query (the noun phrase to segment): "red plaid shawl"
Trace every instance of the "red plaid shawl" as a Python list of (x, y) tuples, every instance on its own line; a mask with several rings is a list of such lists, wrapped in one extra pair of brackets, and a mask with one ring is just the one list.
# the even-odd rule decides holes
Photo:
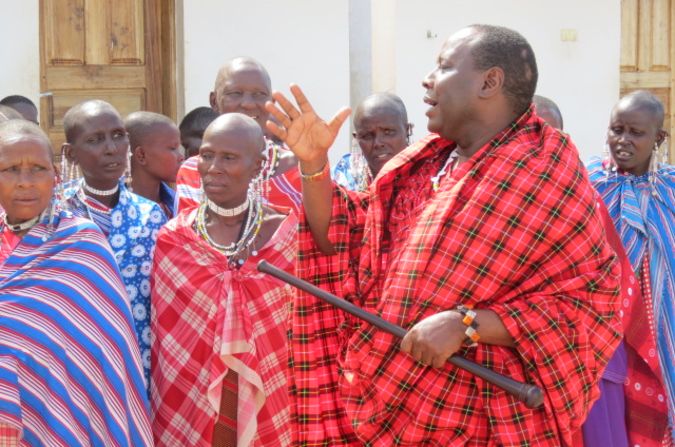
[(422, 197), (413, 228), (403, 236), (405, 243), (388, 254), (387, 265), (380, 265), (382, 244), (390, 212), (401, 195), (393, 193), (421, 187), (414, 175), (427, 160), (449, 153), (455, 146), (433, 135), (410, 147), (389, 163), (366, 195), (335, 189), (330, 235), (338, 253), (331, 257), (319, 255), (305, 221), (300, 225), (299, 275), (407, 328), (427, 316), (463, 303), (497, 312), (518, 346), (514, 349), (480, 344), (477, 348), (464, 350), (461, 354), (500, 373), (541, 386), (546, 395), (544, 408), (531, 411), (501, 390), (449, 364), (441, 369), (425, 368), (399, 350), (399, 341), (365, 323), (361, 324), (304, 293), (296, 299), (292, 317), (291, 390), (294, 444), (299, 445), (420, 445), (555, 446), (568, 445), (598, 393), (597, 382), (620, 337), (618, 290), (619, 267), (605, 238), (593, 191), (572, 142), (528, 112), (442, 181), (439, 191)]
[(227, 258), (200, 239), (191, 228), (197, 209), (183, 211), (160, 231), (155, 251), (152, 296), (153, 315), (152, 322), (152, 395), (153, 431), (157, 446), (210, 446), (220, 400), (224, 377), (230, 367), (238, 373), (238, 445), (275, 446), (289, 444), (290, 438), (287, 381), (287, 329), (288, 313), (293, 294), (291, 287), (257, 271), (255, 266), (261, 258), (285, 270), (293, 272), (297, 247), (295, 235), (296, 217), (292, 214), (283, 222), (269, 242), (237, 270), (228, 269)]

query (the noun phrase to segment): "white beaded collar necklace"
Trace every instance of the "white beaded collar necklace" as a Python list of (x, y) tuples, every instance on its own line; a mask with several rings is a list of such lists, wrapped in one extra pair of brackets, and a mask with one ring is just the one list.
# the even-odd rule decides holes
[(96, 189), (90, 186), (84, 181), (82, 184), (83, 189), (88, 192), (95, 195), (102, 197), (111, 196), (118, 192), (119, 188), (119, 183), (112, 188), (107, 190), (102, 190)]
[(221, 207), (216, 204), (211, 200), (207, 198), (207, 204), (209, 209), (215, 213), (221, 216), (226, 217), (231, 217), (236, 216), (241, 214), (249, 208), (249, 200), (247, 196), (247, 199), (240, 205), (234, 208), (225, 208)]
[(33, 218), (24, 222), (17, 224), (11, 224), (7, 221), (7, 217), (5, 213), (2, 218), (4, 225), (11, 231), (15, 233), (21, 232), (27, 230), (31, 228), (38, 223), (39, 219), (40, 219), (40, 215)]

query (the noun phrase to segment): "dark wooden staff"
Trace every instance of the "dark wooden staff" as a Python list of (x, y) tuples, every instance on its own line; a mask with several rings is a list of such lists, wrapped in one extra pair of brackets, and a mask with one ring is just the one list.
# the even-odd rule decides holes
[[(257, 267), (259, 271), (266, 273), (319, 298), (346, 312), (366, 321), (376, 327), (399, 338), (403, 338), (406, 334), (406, 330), (356, 306), (349, 302), (321, 289), (262, 260)], [(521, 401), (529, 408), (537, 408), (543, 404), (543, 393), (537, 386), (520, 382), (500, 374), (469, 360), (453, 354), (448, 360), (452, 364), (467, 371), (504, 390)]]

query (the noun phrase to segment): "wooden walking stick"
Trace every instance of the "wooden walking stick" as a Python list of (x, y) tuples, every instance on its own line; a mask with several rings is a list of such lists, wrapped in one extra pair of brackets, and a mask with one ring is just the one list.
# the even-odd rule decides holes
[[(351, 303), (319, 288), (262, 260), (257, 265), (258, 270), (275, 277), (295, 287), (313, 295), (348, 313), (353, 315), (394, 336), (402, 338), (407, 334), (405, 329), (389, 322), (376, 315), (366, 311)], [(452, 364), (467, 371), (504, 390), (521, 401), (529, 408), (537, 408), (543, 404), (543, 394), (540, 388), (534, 385), (520, 382), (498, 373), (460, 356), (454, 355), (447, 360)]]

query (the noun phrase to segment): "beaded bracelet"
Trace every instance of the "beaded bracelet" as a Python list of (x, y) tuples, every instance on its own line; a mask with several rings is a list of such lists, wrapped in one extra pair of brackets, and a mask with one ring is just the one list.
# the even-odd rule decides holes
[(479, 326), (475, 320), (477, 316), (476, 312), (468, 307), (463, 305), (459, 305), (455, 310), (462, 315), (462, 322), (466, 327), (465, 334), (467, 338), (465, 341), (465, 345), (467, 345), (471, 347), (475, 347), (480, 338), (480, 336), (477, 330)]
[(311, 174), (307, 174), (303, 173), (301, 169), (299, 168), (300, 175), (303, 180), (309, 182), (317, 182), (322, 180), (330, 175), (330, 170), (328, 160), (318, 172)]

